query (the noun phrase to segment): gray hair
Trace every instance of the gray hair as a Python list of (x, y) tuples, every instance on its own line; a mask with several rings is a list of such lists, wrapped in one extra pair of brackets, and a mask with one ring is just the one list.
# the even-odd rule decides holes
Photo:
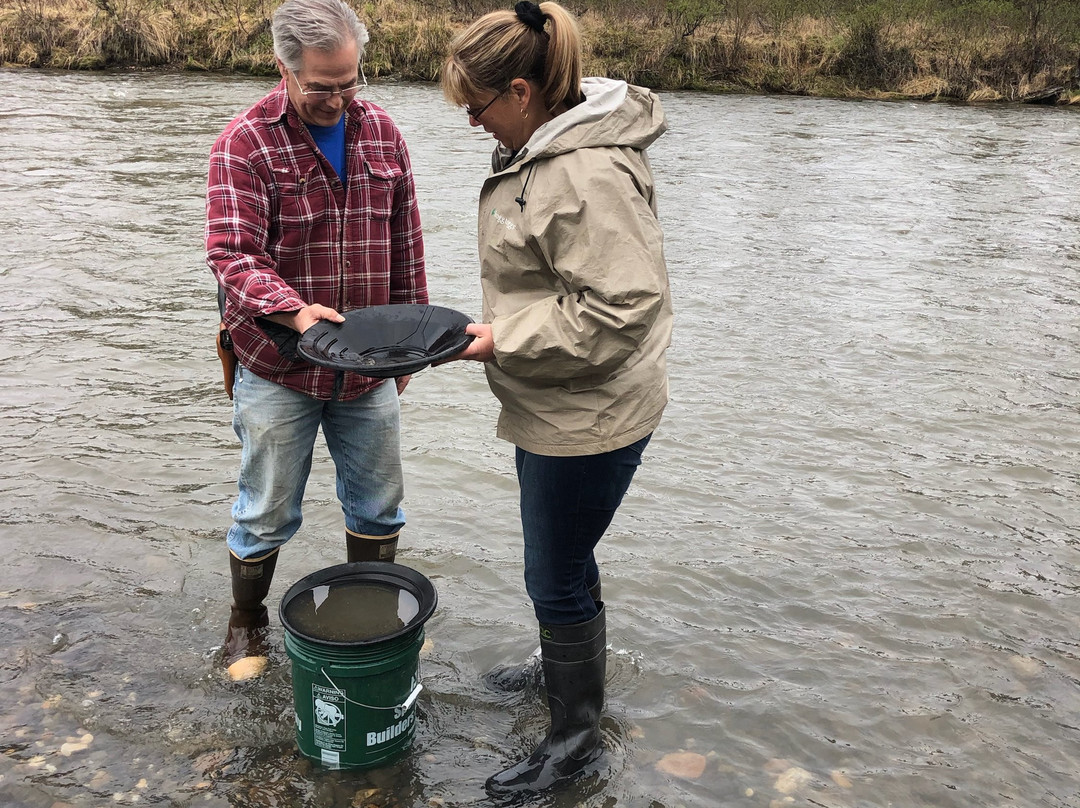
[(275, 56), (293, 73), (302, 69), (303, 53), (305, 49), (315, 49), (325, 51), (334, 51), (352, 42), (357, 43), (358, 57), (362, 59), (365, 46), (369, 39), (368, 31), (352, 9), (341, 0), (287, 0), (273, 13), (272, 30)]

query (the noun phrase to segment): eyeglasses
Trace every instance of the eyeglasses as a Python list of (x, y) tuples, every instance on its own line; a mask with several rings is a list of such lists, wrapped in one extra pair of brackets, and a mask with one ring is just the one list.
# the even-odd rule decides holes
[(352, 99), (359, 91), (368, 85), (367, 81), (361, 66), (359, 72), (360, 82), (354, 85), (336, 90), (307, 90), (299, 84), (299, 80), (293, 71), (289, 70), (289, 74), (293, 77), (299, 91), (305, 98), (315, 102), (324, 101), (328, 100), (335, 95), (340, 95), (342, 99), (347, 101)]
[(497, 94), (479, 109), (475, 110), (468, 106), (465, 106), (465, 110), (468, 116), (475, 120), (479, 121), (480, 116), (497, 100), (505, 93), (505, 89), (503, 92)]

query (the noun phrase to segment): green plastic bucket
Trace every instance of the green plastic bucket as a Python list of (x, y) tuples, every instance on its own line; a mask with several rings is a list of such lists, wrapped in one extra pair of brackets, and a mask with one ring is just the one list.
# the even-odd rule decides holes
[(415, 734), (417, 698), (422, 689), (418, 657), (424, 641), (423, 624), (431, 617), (438, 599), (429, 579), (409, 567), (388, 562), (359, 562), (338, 565), (315, 572), (294, 584), (283, 597), (278, 612), (285, 631), (285, 649), (292, 662), (292, 672), (297, 745), (304, 756), (331, 768), (373, 768), (391, 763), (406, 755)]

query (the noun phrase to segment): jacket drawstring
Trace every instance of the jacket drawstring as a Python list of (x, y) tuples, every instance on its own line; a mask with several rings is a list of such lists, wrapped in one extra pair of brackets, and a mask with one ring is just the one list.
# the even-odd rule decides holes
[(526, 202), (525, 195), (526, 190), (536, 164), (535, 162), (530, 163), (527, 175), (521, 191), (521, 195), (515, 198), (515, 200), (519, 205), (523, 213)]

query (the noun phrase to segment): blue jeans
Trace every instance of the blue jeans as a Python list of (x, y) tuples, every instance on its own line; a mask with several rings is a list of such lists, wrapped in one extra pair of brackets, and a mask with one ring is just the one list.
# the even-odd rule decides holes
[(566, 457), (542, 456), (517, 448), (516, 461), (520, 492), (520, 508), (524, 539), (525, 582), (538, 621), (544, 625), (570, 625), (588, 621), (598, 614), (598, 608), (588, 591), (600, 578), (593, 551), (610, 524), (639, 464), (651, 434), (624, 448), (601, 454)]
[(241, 559), (262, 555), (290, 540), (302, 523), (301, 503), (311, 468), (315, 439), (321, 427), (336, 469), (336, 489), (345, 517), (345, 526), (353, 532), (374, 536), (393, 535), (404, 525), (404, 514), (399, 505), (404, 493), (399, 437), (400, 408), (395, 384), (392, 379), (352, 401), (320, 401), (266, 380), (240, 366), (234, 386), (234, 429), (242, 444), (238, 497), (231, 511), (234, 522), (227, 535), (228, 548)]

